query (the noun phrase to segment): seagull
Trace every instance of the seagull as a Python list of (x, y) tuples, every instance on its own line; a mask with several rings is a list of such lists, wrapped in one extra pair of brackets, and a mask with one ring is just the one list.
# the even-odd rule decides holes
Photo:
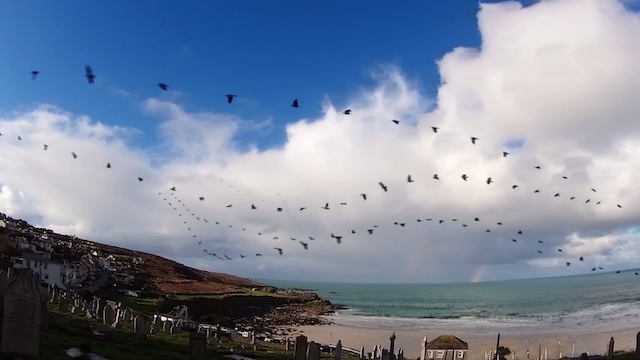
[(369, 234), (373, 234), (374, 229), (367, 229), (367, 230)]
[(106, 168), (111, 168), (111, 164), (108, 162), (106, 166)]
[(340, 205), (342, 205), (346, 206), (348, 204), (345, 202), (341, 202)]
[(308, 243), (301, 241), (299, 241), (300, 243), (304, 248), (306, 251), (308, 248)]
[(32, 79), (32, 80), (36, 80), (37, 75), (38, 77), (39, 71), (31, 71)]
[(509, 154), (510, 153), (504, 151), (502, 152), (503, 156), (503, 157), (507, 157)]
[(205, 199), (205, 198), (201, 196), (200, 198), (199, 196), (199, 200), (201, 201), (204, 201)]
[(232, 206), (232, 204), (230, 204), (225, 207), (227, 208), (231, 208)]
[(398, 120), (391, 119), (393, 120), (390, 120), (396, 124), (399, 124), (401, 122)]
[(475, 145), (477, 140), (479, 139), (475, 137), (472, 137), (470, 138), (472, 143), (473, 144)]
[(590, 189), (594, 192), (596, 192), (596, 190), (592, 188)]
[(169, 85), (166, 84), (161, 82), (162, 83), (158, 83), (158, 85), (162, 90), (167, 91), (169, 86)]
[(306, 207), (302, 207), (298, 210), (301, 211), (306, 209)]
[(512, 189), (515, 189), (519, 187), (518, 185), (514, 185), (513, 184)]
[(570, 262), (566, 262), (566, 266), (570, 266), (571, 263)]
[(533, 192), (535, 193), (540, 193), (540, 190), (538, 189)]
[(580, 261), (584, 261), (584, 258), (582, 257), (579, 258)]
[(553, 196), (555, 197), (559, 197), (560, 195), (561, 194), (557, 193)]
[(568, 179), (568, 177), (566, 176), (562, 176), (563, 179)]
[(343, 114), (348, 115), (350, 115), (351, 114), (351, 110), (349, 109), (347, 109), (343, 111)]
[(413, 180), (411, 175), (408, 175), (407, 180), (408, 183), (411, 183), (415, 181)]
[(437, 133), (437, 130), (440, 128), (436, 127), (432, 127), (434, 126), (431, 127), (434, 133)]
[(174, 186), (175, 187), (171, 187), (170, 190), (172, 191), (176, 191), (176, 187)]
[(22, 141), (20, 140), (22, 140), (21, 136), (18, 136), (18, 140)]
[(488, 185), (492, 183), (493, 182), (491, 177), (489, 177), (486, 181), (486, 182)]
[(86, 65), (85, 68), (85, 76), (90, 84), (93, 84), (96, 76), (93, 73), (93, 72), (92, 68), (88, 65)]
[(542, 240), (538, 240), (539, 243), (543, 243), (543, 241)]
[(233, 98), (237, 96), (238, 95), (232, 94), (226, 94), (227, 100), (228, 103), (231, 104), (233, 100)]
[(294, 100), (291, 106), (295, 108), (298, 108), (299, 106), (299, 104), (298, 99), (294, 99)]
[(277, 208), (277, 212), (282, 212), (283, 210), (283, 208), (279, 207)]
[(512, 239), (513, 242), (517, 242), (517, 240), (516, 239)]
[(142, 182), (143, 180), (143, 178), (141, 177), (139, 177), (137, 178), (139, 182)]
[(468, 177), (466, 174), (464, 174), (460, 177), (465, 181), (467, 181)]
[(257, 209), (255, 205), (253, 203), (251, 206), (251, 209), (255, 210), (256, 209)]
[(535, 166), (536, 169), (541, 169), (541, 166)]
[(622, 208), (622, 206), (618, 204), (617, 205), (618, 208)]
[(75, 159), (79, 156), (74, 152), (71, 152), (72, 157)]
[(380, 182), (378, 183), (382, 189), (386, 192), (388, 191), (388, 189), (386, 185), (384, 183)]
[(255, 255), (258, 257), (262, 257), (262, 254), (258, 253)]
[(48, 149), (48, 145), (46, 144), (45, 143), (43, 147), (45, 151)]
[(322, 209), (329, 210), (329, 205), (327, 202), (323, 208), (322, 206)]
[(360, 194), (360, 195), (363, 199), (365, 202), (367, 198), (367, 195), (364, 193)]
[(336, 238), (337, 244), (341, 244), (341, 242), (342, 236), (334, 236), (335, 240)]
[(438, 180), (439, 180), (438, 174), (434, 174), (433, 177), (433, 179)]
[(557, 248), (558, 252), (563, 252), (562, 249), (558, 249)]

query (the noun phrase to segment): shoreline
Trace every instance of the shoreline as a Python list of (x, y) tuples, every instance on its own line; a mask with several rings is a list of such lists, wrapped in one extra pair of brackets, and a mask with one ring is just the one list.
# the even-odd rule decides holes
[[(299, 326), (294, 329), (291, 336), (304, 335), (311, 341), (327, 344), (335, 344), (339, 339), (344, 346), (359, 350), (363, 345), (366, 353), (372, 351), (374, 346), (380, 344), (384, 348), (389, 348), (389, 337), (395, 332), (396, 336), (395, 349), (403, 348), (405, 357), (409, 359), (419, 358), (422, 340), (424, 336), (430, 341), (441, 335), (454, 335), (467, 342), (469, 347), (468, 360), (484, 360), (485, 350), (495, 350), (497, 334), (474, 334), (468, 330), (463, 332), (454, 330), (450, 331), (429, 329), (409, 329), (386, 327), (361, 327), (333, 323), (328, 324)], [(541, 350), (541, 357), (545, 360), (545, 348), (549, 359), (557, 359), (561, 357), (571, 357), (573, 349), (573, 357), (579, 357), (584, 351), (590, 355), (605, 355), (612, 336), (615, 340), (614, 351), (624, 351), (635, 350), (636, 342), (636, 335), (640, 329), (640, 326), (633, 328), (625, 328), (602, 331), (595, 331), (591, 328), (579, 328), (571, 332), (564, 330), (555, 333), (552, 327), (545, 334), (511, 334), (502, 331), (500, 343), (510, 349), (517, 359), (537, 359), (539, 347)], [(511, 355), (506, 358), (511, 360)]]

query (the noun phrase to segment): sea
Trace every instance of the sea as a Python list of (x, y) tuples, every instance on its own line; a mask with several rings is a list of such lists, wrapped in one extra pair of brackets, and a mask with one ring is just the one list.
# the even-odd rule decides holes
[(619, 273), (612, 272), (560, 277), (473, 283), (429, 284), (358, 284), (265, 280), (258, 281), (277, 287), (312, 290), (342, 309), (325, 318), (337, 325), (363, 328), (454, 331), (459, 334), (478, 335), (506, 332), (524, 335), (558, 333), (589, 333), (622, 330), (637, 328), (640, 322), (640, 276), (634, 274), (640, 270), (626, 270)]

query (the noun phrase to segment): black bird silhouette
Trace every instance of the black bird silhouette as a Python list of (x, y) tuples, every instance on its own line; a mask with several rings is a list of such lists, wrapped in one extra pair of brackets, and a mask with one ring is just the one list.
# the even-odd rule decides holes
[(566, 176), (562, 176), (563, 179), (568, 179), (568, 177)]
[(510, 154), (507, 152), (503, 151), (502, 155), (503, 153), (503, 157), (506, 157)]
[(594, 192), (596, 192), (596, 190), (592, 188), (590, 189)]
[(18, 140), (22, 140), (21, 136), (18, 136)]
[(363, 199), (365, 202), (367, 198), (367, 195), (364, 193), (360, 194), (360, 195)]
[(341, 202), (340, 205), (342, 205), (346, 206), (348, 204), (345, 202)]
[(111, 168), (111, 164), (109, 163), (107, 163), (106, 168)]
[(622, 208), (622, 206), (618, 204), (617, 205), (618, 208)]
[(46, 144), (45, 143), (43, 147), (45, 151), (48, 149), (48, 145)]
[(616, 271), (617, 274), (621, 273), (620, 272), (620, 270)]
[(323, 208), (322, 206), (322, 209), (329, 210), (329, 205), (327, 202)]
[(589, 199), (585, 201), (585, 204), (590, 202), (590, 199)]
[(535, 193), (540, 193), (540, 190), (538, 189), (533, 192)]
[(257, 209), (255, 205), (253, 203), (251, 206), (251, 209), (255, 209), (253, 210)]
[(273, 248), (279, 252), (279, 255), (283, 255), (283, 251), (282, 248), (279, 248), (275, 247)]
[(486, 183), (489, 185), (493, 182), (491, 177), (489, 177), (488, 179), (487, 177)]
[(233, 98), (237, 96), (238, 95), (232, 94), (226, 94), (227, 100), (228, 103), (231, 104), (233, 100)]
[(87, 65), (85, 67), (85, 76), (90, 84), (93, 84), (96, 76), (93, 73), (91, 66)]
[(388, 191), (387, 185), (386, 187), (385, 184), (381, 182), (378, 183), (382, 189), (386, 192)]
[(337, 244), (341, 244), (341, 242), (342, 236), (335, 236), (334, 238), (336, 239), (337, 243)]
[(36, 80), (37, 75), (38, 77), (39, 71), (31, 71), (32, 79), (32, 80)]
[(524, 234), (523, 233), (522, 230), (518, 230), (520, 231), (516, 232), (520, 235)]
[(563, 252), (562, 249), (558, 249), (557, 248), (558, 252)]
[(298, 108), (299, 106), (299, 104), (298, 99), (295, 99), (292, 104), (291, 106), (295, 108)]
[(566, 266), (570, 266), (571, 263), (570, 262), (566, 262)]
[(517, 240), (516, 239), (512, 239), (513, 242), (517, 242)]
[(518, 185), (514, 185), (513, 184), (512, 189), (515, 189), (519, 187)]
[(277, 212), (281, 212), (284, 210), (280, 207), (278, 207), (277, 210)]
[(411, 175), (408, 175), (407, 180), (408, 183), (411, 183), (415, 181), (413, 180)]
[(539, 243), (543, 243), (543, 241), (542, 240), (538, 240)]
[(560, 195), (561, 194), (557, 193), (553, 196), (555, 197), (559, 197)]
[(262, 254), (258, 253), (255, 255), (258, 257), (262, 257)]
[(473, 144), (475, 145), (477, 140), (479, 139), (475, 137), (472, 137), (470, 138), (472, 143)]
[(477, 222), (480, 221), (478, 217), (475, 217), (474, 220), (475, 221)]
[(371, 234), (373, 233), (374, 229), (367, 229), (368, 233)]
[(308, 248), (308, 243), (302, 242), (304, 241), (299, 241), (300, 243), (304, 248), (306, 251)]
[(395, 123), (395, 124), (399, 124), (401, 122), (398, 120), (392, 119), (391, 121)]
[(536, 169), (541, 169), (541, 166), (535, 166)]
[(306, 209), (306, 207), (302, 207), (298, 210), (301, 211)]
[(75, 159), (79, 156), (74, 152), (71, 152), (72, 157)]
[(349, 109), (347, 109), (343, 111), (343, 114), (348, 115), (350, 115), (351, 114), (351, 110)]
[(434, 126), (431, 127), (434, 133), (438, 133), (437, 132), (439, 128), (437, 127), (432, 127)]
[(575, 198), (575, 196), (571, 197), (570, 196), (570, 200), (574, 200)]
[(158, 85), (162, 90), (167, 91), (169, 87), (170, 86), (166, 84), (161, 82), (162, 83), (158, 83)]
[(460, 177), (465, 181), (467, 181), (468, 177), (466, 174), (464, 174)]
[(439, 180), (438, 174), (434, 174), (433, 177), (433, 179)]
[(139, 182), (142, 182), (143, 180), (143, 178), (139, 177), (137, 178)]
[(581, 261), (584, 261), (584, 258), (582, 256), (578, 259)]
[(230, 204), (225, 207), (230, 208), (232, 207), (232, 204)]
[(205, 198), (201, 196), (200, 198), (199, 196), (199, 200), (201, 201), (204, 201), (205, 199)]
[(538, 253), (542, 254), (542, 251), (538, 250)]
[(176, 187), (174, 186), (175, 187), (171, 187), (170, 190), (172, 191), (176, 191)]

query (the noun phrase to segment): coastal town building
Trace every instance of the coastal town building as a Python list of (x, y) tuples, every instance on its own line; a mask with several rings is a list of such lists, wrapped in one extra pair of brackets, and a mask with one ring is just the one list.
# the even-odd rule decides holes
[(468, 344), (454, 335), (441, 335), (427, 344), (426, 348), (428, 359), (439, 360), (466, 360), (468, 355)]

